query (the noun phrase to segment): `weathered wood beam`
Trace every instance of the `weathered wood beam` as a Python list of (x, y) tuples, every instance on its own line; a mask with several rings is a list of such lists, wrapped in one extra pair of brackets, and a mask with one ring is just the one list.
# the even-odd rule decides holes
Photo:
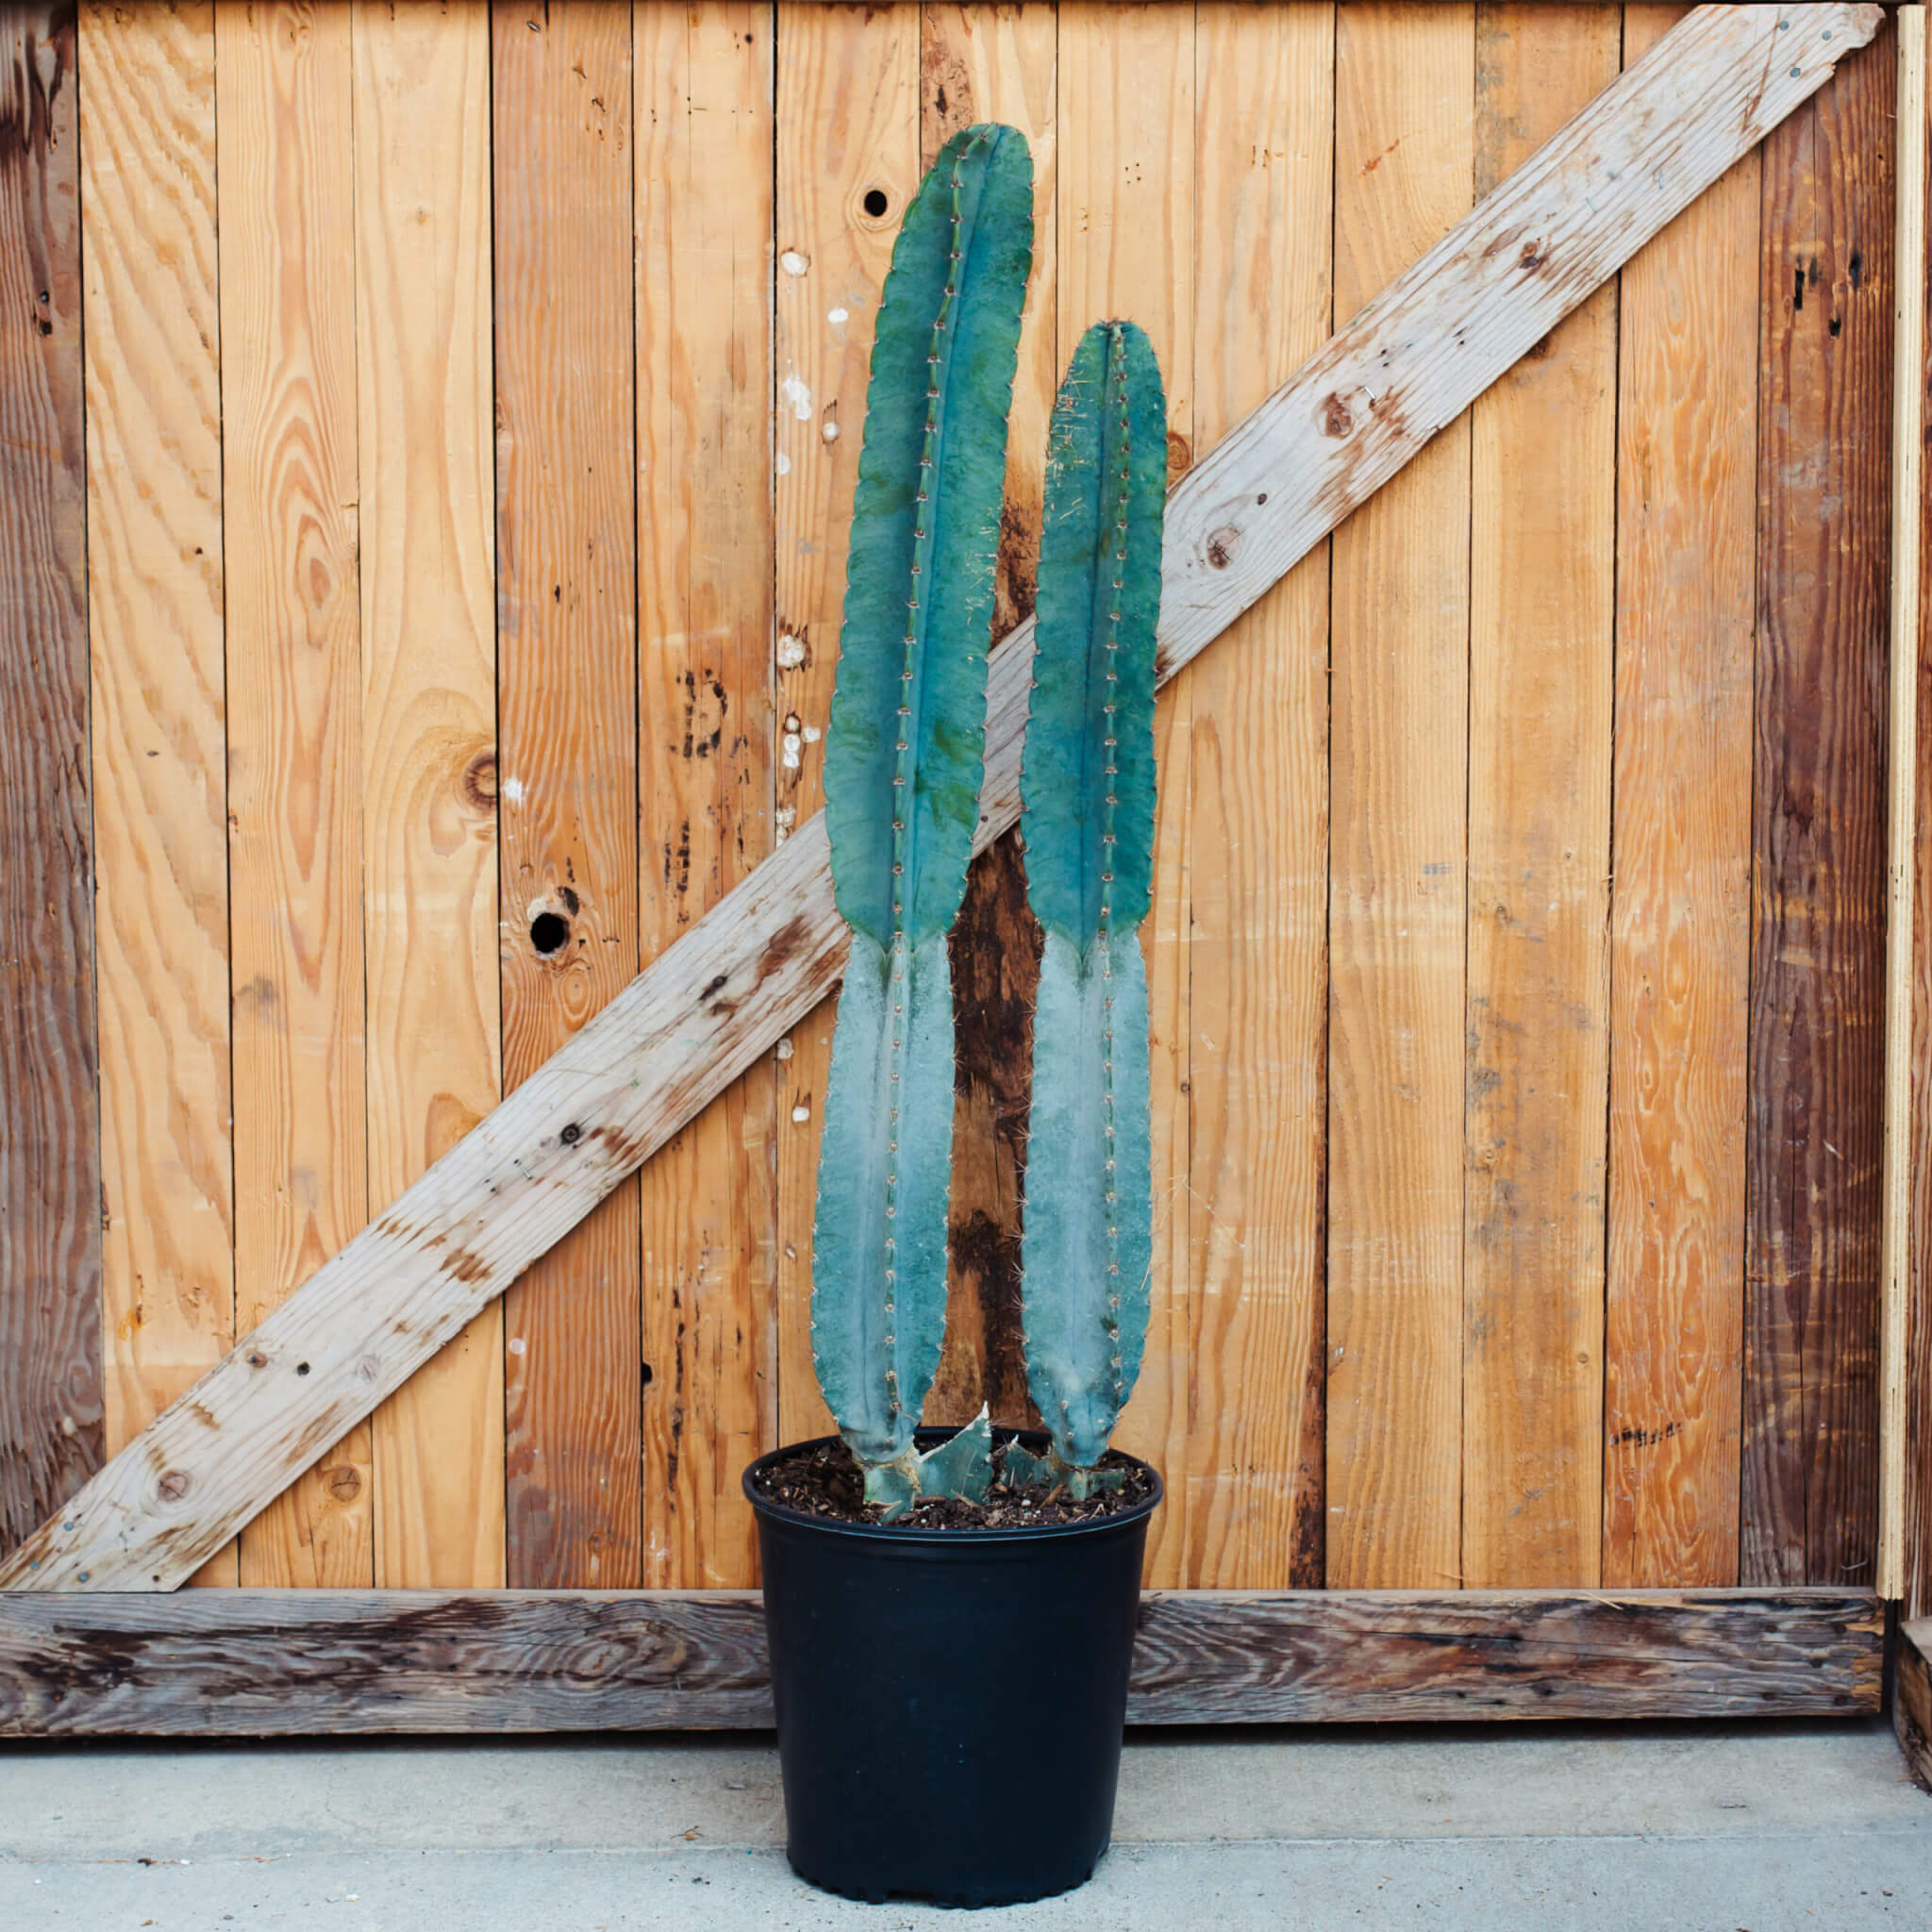
[(1891, 1700), (1894, 1729), (1911, 1776), (1923, 1787), (1932, 1791), (1932, 1619), (1903, 1623), (1897, 1631), (1892, 1664)]
[[(773, 1723), (762, 1613), (757, 1593), (232, 1591), (199, 1589), (164, 1601), (150, 1594), (26, 1594), (0, 1604), (0, 1736), (355, 1734), (769, 1726)], [(1839, 1716), (1878, 1710), (1883, 1674), (1884, 1607), (1869, 1592), (1800, 1590), (1624, 1592), (1179, 1592), (1144, 1598), (1127, 1715), (1134, 1724), (1363, 1722), (1491, 1719)]]
[[(0, 1569), (0, 1589), (171, 1590), (424, 1362), (830, 990), (841, 974), (845, 935), (833, 904), (823, 821), (812, 820), (100, 1473)], [(1870, 4), (1700, 8), (1430, 250), (1176, 486), (1168, 511), (1159, 673), (1171, 677), (1248, 607), (1877, 31), (1884, 11)], [(1033, 643), (1028, 622), (991, 655), (981, 846), (1014, 822)]]

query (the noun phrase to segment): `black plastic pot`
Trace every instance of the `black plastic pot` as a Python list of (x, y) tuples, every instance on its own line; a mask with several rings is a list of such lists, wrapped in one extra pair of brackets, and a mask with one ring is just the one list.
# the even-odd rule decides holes
[[(774, 1452), (747, 1470), (743, 1488), (757, 1513), (791, 1859), (797, 1874), (824, 1890), (874, 1902), (903, 1896), (970, 1907), (1018, 1903), (1069, 1890), (1089, 1877), (1109, 1840), (1147, 1525), (1162, 1490), (1120, 1516), (1068, 1525), (1016, 1530), (922, 1531), (828, 1522), (772, 1502), (756, 1490), (758, 1473), (812, 1442)], [(941, 1430), (921, 1432), (922, 1449), (945, 1438)], [(1044, 1436), (1020, 1438), (1043, 1454)]]

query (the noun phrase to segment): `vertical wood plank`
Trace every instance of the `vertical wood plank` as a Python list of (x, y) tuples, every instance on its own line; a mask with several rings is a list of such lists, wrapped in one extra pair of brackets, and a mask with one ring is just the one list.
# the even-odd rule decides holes
[[(1069, 0), (1059, 13), (1058, 358), (1064, 368), (1086, 327), (1108, 317), (1128, 316), (1144, 327), (1159, 361), (1167, 392), (1171, 479), (1191, 462), (1193, 440), (1196, 90), (1193, 8), (1156, 5), (1124, 7)], [(1189, 941), (1193, 689), (1198, 671), (1190, 667), (1164, 687), (1157, 703), (1156, 741), (1158, 778), (1152, 911), (1142, 933), (1149, 980), (1155, 1194), (1153, 1307), (1141, 1375), (1117, 1437), (1122, 1446), (1172, 1469), (1183, 1466), (1193, 1418), (1190, 1307)], [(1191, 1497), (1181, 1484), (1154, 1521), (1148, 1558), (1148, 1582), (1163, 1589), (1186, 1581)]]
[[(88, 571), (99, 1010), (106, 1449), (114, 1454), (232, 1346), (234, 1311), (219, 332), (216, 255), (214, 9), (208, 0), (169, 9), (84, 6), (78, 42), (88, 83), (80, 120), (88, 454)], [(233, 1546), (205, 1565), (196, 1581), (233, 1586), (239, 1574)]]
[[(1333, 1588), (1447, 1588), (1460, 1579), (1466, 810), (1469, 620), (1470, 438), (1466, 417), (1450, 426), (1334, 537), (1332, 579), (1327, 1295), (1326, 1583)], [(1342, 324), (1469, 209), (1474, 168), (1474, 23), (1472, 6), (1342, 5), (1337, 18), (1335, 313)]]
[[(1737, 1582), (1748, 989), (1759, 161), (1754, 151), (1686, 211), (1623, 272), (1620, 297), (1619, 490), (1611, 980), (1609, 1209), (1605, 1356), (1605, 1502), (1602, 1580), (1608, 1587), (1728, 1585)], [(1623, 63), (1632, 65), (1689, 9), (1675, 4), (1627, 8)]]
[(1907, 1595), (1907, 1521), (1911, 1486), (1907, 1413), (1912, 1292), (1912, 1193), (1914, 858), (1922, 785), (1918, 729), (1919, 622), (1924, 558), (1921, 519), (1926, 432), (1926, 281), (1927, 228), (1926, 15), (1924, 6), (1907, 6), (1897, 12), (1897, 118), (1891, 515), (1892, 544), (1888, 649), (1888, 824), (1881, 1264), (1879, 1532), (1875, 1589), (1893, 1602)]
[[(1600, 1574), (1612, 668), (1615, 591), (1616, 291), (1599, 291), (1475, 404), (1472, 420), (1468, 977), (1466, 1003), (1462, 1577), (1468, 1588), (1594, 1584)], [(1615, 6), (1483, 5), (1477, 14), (1475, 193), (1487, 194), (1618, 75), (1621, 33)]]
[[(639, 638), (640, 908), (642, 957), (668, 946), (771, 850), (773, 800), (771, 395), (773, 19), (769, 4), (661, 5), (650, 0), (635, 8)], [(642, 1178), (642, 1580), (647, 1588), (743, 1588), (755, 1581), (756, 1526), (738, 1486), (745, 1462), (776, 1442), (774, 1070), (766, 1058), (648, 1163)]]
[[(1015, 1424), (1035, 1422), (1027, 1393), (1020, 1308), (1020, 1183), (1030, 1084), (1030, 1024), (1041, 939), (1030, 912), (1017, 834), (1009, 834), (974, 862), (950, 945), (958, 1035), (951, 1216), (949, 1307), (942, 1360), (924, 1412), (928, 1423), (965, 1423), (987, 1402), (998, 1421)], [(954, 131), (991, 120), (1018, 127), (1026, 138), (1034, 167), (1034, 260), (1023, 322), (1008, 434), (1005, 501), (996, 571), (992, 637), (1000, 637), (1033, 612), (1037, 576), (1046, 431), (1057, 384), (1056, 171), (1058, 20), (1050, 4), (958, 5), (935, 1), (922, 9), (921, 158), (928, 166)]]
[[(1188, 1295), (1192, 1424), (1167, 1484), (1188, 1491), (1184, 1580), (1197, 1588), (1320, 1587), (1323, 1577), (1324, 1305), (1322, 1242), (1326, 1028), (1328, 544), (1319, 545), (1191, 671), (1190, 976), (1190, 1252)], [(1218, 0), (1198, 8), (1195, 47), (1198, 208), (1195, 246), (1194, 435), (1208, 449), (1326, 340), (1332, 320), (1334, 8), (1324, 4), (1263, 9)]]
[(0, 1550), (11, 1548), (81, 1485), (102, 1461), (100, 1162), (89, 779), (78, 131), (75, 7), (56, 2), (0, 10), (0, 1082), (10, 1114), (0, 1146)]
[(1747, 1271), (1740, 1580), (1870, 1585), (1875, 1546), (1878, 1264), (1883, 954), (1885, 655), (1888, 608), (1892, 305), (1894, 48), (1885, 34), (1768, 138), (1763, 149)]
[[(225, 553), (237, 1325), (250, 1329), (367, 1222), (361, 857), (358, 567), (351, 40), (348, 9), (221, 2), (216, 16), (224, 532)], [(370, 1429), (363, 1424), (250, 1524), (242, 1536), (241, 1582), (247, 1587), (345, 1587), (373, 1581)]]
[[(573, 0), (526, 5), (501, 3), (492, 13), (495, 351), (497, 456), (502, 1036), (506, 1090), (526, 1077), (636, 974), (638, 941), (631, 18), (625, 0)], [(625, 1184), (506, 1295), (508, 1555), (509, 1585), (521, 1588), (633, 1588), (641, 1579), (640, 1223), (638, 1187)]]
[[(362, 773), (370, 1207), (378, 1212), (493, 1107), (499, 1094), (493, 499), (491, 372), (489, 14), (481, 0), (404, 8), (359, 0), (355, 11), (355, 192), (362, 549)], [(493, 1302), (373, 1417), (376, 1505), (375, 1581), (379, 1588), (501, 1587), (505, 1579), (502, 1307)]]
[[(1909, 1197), (1910, 1292), (1906, 1344), (1906, 1413), (1904, 1430), (1907, 1487), (1903, 1530), (1903, 1615), (1921, 1619), (1932, 1611), (1932, 810), (1925, 809), (1922, 786), (1913, 853), (1911, 1104)], [(1918, 607), (1914, 616), (1917, 740), (1923, 756), (1932, 745), (1932, 491), (1923, 489), (1916, 511), (1922, 552)], [(1926, 92), (1918, 102), (1900, 100), (1900, 113), (1916, 113), (1932, 131), (1932, 60), (1927, 60)], [(1932, 410), (1932, 341), (1927, 341), (1925, 360), (1918, 374), (1921, 396)], [(1932, 259), (1921, 268), (1923, 292), (1932, 301)], [(1932, 186), (1932, 158), (1927, 158), (1928, 186)]]
[[(779, 841), (823, 805), (823, 738), (835, 685), (851, 504), (862, 438), (874, 317), (901, 215), (919, 180), (919, 8), (913, 0), (861, 9), (782, 0), (778, 10), (774, 339), (776, 380), (774, 449), (776, 688), (781, 730), (774, 836)], [(788, 1442), (832, 1429), (811, 1366), (809, 1303), (818, 1134), (837, 1002), (827, 1000), (779, 1046), (778, 1244), (781, 1438)]]

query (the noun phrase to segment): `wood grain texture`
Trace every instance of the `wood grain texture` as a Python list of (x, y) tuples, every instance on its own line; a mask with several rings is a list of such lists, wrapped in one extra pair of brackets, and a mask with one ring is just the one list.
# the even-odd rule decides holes
[[(770, 852), (773, 827), (772, 204), (774, 19), (770, 5), (650, 6), (635, 9), (640, 917), (644, 958), (669, 945)], [(642, 1174), (642, 1582), (653, 1587), (728, 1588), (755, 1581), (756, 1524), (738, 1484), (745, 1464), (777, 1443), (775, 1078), (763, 1060), (681, 1131)]]
[[(1058, 354), (1064, 368), (1087, 327), (1106, 318), (1129, 317), (1146, 331), (1161, 370), (1167, 401), (1170, 482), (1191, 464), (1193, 444), (1196, 111), (1192, 9), (1157, 6), (1119, 8), (1090, 0), (1064, 0), (1059, 11)], [(1193, 1419), (1193, 1336), (1190, 1314), (1190, 938), (1192, 673), (1178, 674), (1156, 701), (1155, 738), (1158, 778), (1151, 911), (1140, 933), (1148, 978), (1154, 1200), (1152, 1306), (1141, 1376), (1115, 1437), (1119, 1445), (1167, 1469), (1183, 1467)], [(1146, 1574), (1152, 1584), (1169, 1588), (1185, 1580), (1191, 1496), (1177, 1483), (1150, 1526)]]
[(1891, 445), (1891, 558), (1888, 647), (1887, 886), (1882, 1165), (1879, 1523), (1875, 1587), (1890, 1601), (1906, 1595), (1909, 1468), (1908, 1382), (1911, 1361), (1914, 879), (1921, 787), (1918, 699), (1924, 475), (1927, 277), (1922, 267), (1927, 260), (1928, 139), (1924, 8), (1903, 8), (1896, 17), (1897, 77), (1894, 320)]
[[(1325, 1581), (1335, 1588), (1446, 1588), (1460, 1580), (1466, 824), (1470, 538), (1470, 429), (1457, 421), (1374, 503), (1337, 532), (1333, 552), (1327, 1163)], [(1335, 307), (1341, 322), (1468, 212), (1474, 181), (1474, 19), (1473, 7), (1345, 6), (1337, 19)]]
[[(995, 1420), (1020, 1426), (1036, 1423), (1026, 1387), (1020, 1298), (1020, 1194), (1031, 1076), (1031, 1020), (1042, 938), (1029, 908), (1018, 834), (1008, 834), (973, 863), (949, 946), (956, 1015), (956, 1104), (950, 1207), (950, 1280), (944, 1347), (924, 1415), (933, 1424), (964, 1424), (987, 1402)], [(989, 120), (1017, 127), (1026, 140), (1034, 170), (1034, 258), (1022, 326), (1008, 429), (1005, 495), (995, 575), (992, 636), (1001, 637), (1032, 613), (1036, 590), (1047, 426), (1058, 380), (1057, 235), (1058, 14), (1047, 5), (958, 5), (932, 0), (923, 7), (920, 89), (922, 165), (928, 165), (953, 132)]]
[[(108, 1453), (118, 1450), (233, 1345), (234, 1314), (220, 378), (216, 245), (213, 8), (205, 3), (169, 9), (84, 6), (77, 21), (87, 92), (80, 120), (87, 396), (91, 769), (94, 775), (95, 913), (101, 1067), (103, 1277), (101, 1309)], [(225, 1550), (194, 1580), (234, 1585), (237, 1553)]]
[[(775, 842), (786, 841), (817, 812), (822, 803), (824, 735), (835, 689), (851, 507), (862, 441), (874, 317), (904, 208), (919, 184), (919, 7), (911, 2), (858, 9), (779, 0), (775, 169), (774, 416), (775, 663), (781, 741), (775, 774)], [(836, 1008), (830, 1001), (775, 1041), (778, 1071), (777, 1251), (779, 1310), (779, 1436), (788, 1442), (832, 1431), (834, 1425), (818, 1390), (809, 1337), (812, 1237), (819, 1134)]]
[[(1609, 1214), (1605, 1351), (1603, 1582), (1610, 1586), (1721, 1586), (1737, 1581), (1748, 984), (1759, 159), (1749, 155), (1625, 267), (1621, 283), (1614, 860), (1610, 913)], [(1642, 57), (1683, 12), (1675, 5), (1626, 8), (1624, 64)]]
[(1894, 62), (1889, 39), (1854, 62), (1766, 143), (1763, 163), (1746, 1328), (1740, 1579), (1749, 1583), (1872, 1584), (1876, 1536), (1879, 1213), (1885, 837), (1884, 746), (1890, 493), (1892, 308)]
[[(1323, 1581), (1324, 1322), (1323, 1227), (1326, 1009), (1328, 554), (1321, 544), (1232, 628), (1240, 647), (1208, 655), (1191, 673), (1187, 1275), (1184, 1293), (1189, 1428), (1164, 1468), (1170, 1495), (1186, 1495), (1179, 1579), (1193, 1588), (1319, 1587)], [(1328, 213), (1333, 205), (1334, 9), (1325, 4), (1262, 9), (1219, 1), (1197, 9), (1194, 55), (1197, 136), (1193, 436), (1210, 445), (1326, 340), (1333, 323)]]
[[(1906, 1467), (1901, 1591), (1904, 1615), (1921, 1619), (1932, 1612), (1932, 812), (1918, 813), (1912, 855), (1912, 1005), (1910, 1137), (1908, 1150), (1910, 1289), (1906, 1337), (1904, 1452)], [(1914, 623), (1916, 737), (1921, 747), (1932, 746), (1932, 571), (1922, 568)], [(1932, 491), (1922, 490), (1916, 513), (1923, 559), (1932, 558)], [(1928, 343), (1920, 393), (1932, 407), (1932, 343)], [(1919, 110), (1932, 125), (1932, 75)], [(1927, 261), (1921, 287), (1932, 300), (1932, 260)]]
[(1869, 1592), (1798, 1591), (1677, 1592), (1463, 1591), (1451, 1594), (1324, 1591), (1273, 1595), (1195, 1592), (1144, 1601), (1128, 1711), (1129, 1723), (1375, 1722), (1550, 1719), (1743, 1718), (1875, 1713), (1882, 1694), (1885, 1609)]
[[(1464, 1086), (1462, 1582), (1473, 1588), (1591, 1585), (1600, 1576), (1609, 963), (1607, 951), (1617, 461), (1617, 321), (1614, 288), (1600, 289), (1481, 399), (1472, 413), (1466, 1025)], [(1483, 4), (1476, 14), (1475, 194), (1487, 195), (1619, 73), (1621, 12), (1613, 6)]]
[(8, 1125), (0, 1140), (0, 1551), (15, 1546), (49, 1510), (58, 1507), (102, 1462), (101, 1222), (88, 703), (76, 26), (73, 5), (10, 6), (0, 15), (0, 1091), (8, 1095)]
[[(490, 16), (481, 0), (404, 8), (364, 0), (354, 12), (362, 633), (362, 783), (370, 1205), (385, 1207), (491, 1108), (500, 1095), (491, 276)], [(500, 1587), (505, 1579), (503, 1309), (492, 1304), (374, 1417), (377, 1587)]]
[[(626, 985), (639, 966), (636, 578), (631, 9), (625, 0), (504, 3), (492, 14), (502, 1051), (505, 1091), (514, 1091)], [(506, 1300), (508, 1575), (519, 1587), (621, 1588), (641, 1581), (641, 1270), (638, 1189), (626, 1185), (539, 1262)]]
[[(367, 1223), (357, 410), (351, 20), (347, 8), (258, 6), (221, 0), (216, 16), (224, 532), (225, 539), (237, 1329), (252, 1330)], [(374, 1578), (370, 1433), (360, 1420), (310, 1442), (307, 1475), (245, 1531), (240, 1557), (244, 1586), (366, 1587)]]
[[(351, 1735), (771, 1726), (763, 1610), (755, 1593), (201, 1592), (170, 1604), (129, 1595), (13, 1597), (0, 1612), (0, 1735), (22, 1737)], [(1624, 1593), (1188, 1592), (1144, 1597), (1128, 1695), (1129, 1724), (1839, 1717), (1878, 1709), (1884, 1652), (1883, 1606), (1860, 1591)]]
[[(823, 823), (808, 822), (264, 1324), (145, 1431), (0, 1568), (0, 1589), (165, 1589), (179, 1581), (332, 1441), (376, 1404), (827, 994), (843, 963)], [(1605, 95), (1189, 471), (1170, 497), (1159, 671), (1169, 677), (1344, 517), (1532, 344), (1876, 29), (1876, 9), (1828, 8), (1791, 12), (1793, 78), (1766, 70), (1758, 13), (1701, 12)], [(1028, 622), (991, 654), (979, 848), (1014, 822), (1033, 638)], [(1535, 271), (1522, 266), (1524, 236), (1550, 243)], [(1388, 406), (1374, 418), (1366, 385)]]
[(1897, 1633), (1890, 1694), (1894, 1728), (1909, 1774), (1921, 1788), (1932, 1792), (1932, 1622), (1921, 1620), (1903, 1624)]

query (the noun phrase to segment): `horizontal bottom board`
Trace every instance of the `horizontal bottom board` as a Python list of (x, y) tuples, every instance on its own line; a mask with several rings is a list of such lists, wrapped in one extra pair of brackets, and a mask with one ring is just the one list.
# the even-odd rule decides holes
[[(773, 1723), (760, 1599), (756, 1592), (292, 1591), (193, 1590), (174, 1594), (0, 1593), (0, 1736), (208, 1736), (767, 1727)], [(1137, 1724), (1359, 1722), (1545, 1718), (1636, 1719), (1840, 1716), (1881, 1707), (1885, 1607), (1870, 1593), (1818, 1590), (1598, 1592), (1173, 1592), (1144, 1598), (1127, 1718)]]

